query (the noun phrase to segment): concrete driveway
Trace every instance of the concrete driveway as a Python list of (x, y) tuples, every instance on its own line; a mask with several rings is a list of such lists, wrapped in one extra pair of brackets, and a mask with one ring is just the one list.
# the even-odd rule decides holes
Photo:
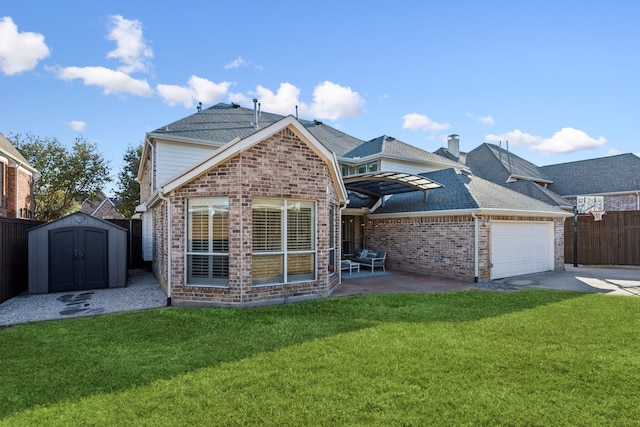
[(530, 287), (584, 292), (603, 293), (614, 295), (635, 296), (640, 296), (640, 266), (581, 266), (575, 267), (571, 264), (567, 264), (564, 271), (552, 271), (513, 277), (495, 280), (495, 282), (522, 288)]

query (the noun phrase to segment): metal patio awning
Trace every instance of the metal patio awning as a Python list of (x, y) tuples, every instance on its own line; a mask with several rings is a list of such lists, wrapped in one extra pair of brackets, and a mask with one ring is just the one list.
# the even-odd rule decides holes
[(441, 188), (443, 185), (422, 176), (396, 172), (374, 172), (343, 177), (343, 181), (346, 189), (374, 197), (381, 197), (387, 195), (418, 191), (426, 191), (430, 189)]

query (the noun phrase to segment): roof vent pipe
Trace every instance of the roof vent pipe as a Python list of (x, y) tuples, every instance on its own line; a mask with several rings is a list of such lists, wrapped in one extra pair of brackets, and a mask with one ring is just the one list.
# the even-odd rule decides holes
[(507, 139), (506, 143), (507, 159), (508, 163), (509, 173), (513, 173), (512, 168), (511, 159), (511, 155), (509, 149), (509, 144)]
[(298, 119), (298, 107), (296, 104), (295, 109), (296, 119)]
[(258, 121), (257, 102), (257, 98), (255, 98), (253, 99), (254, 107), (254, 117), (253, 124), (256, 129), (258, 129)]

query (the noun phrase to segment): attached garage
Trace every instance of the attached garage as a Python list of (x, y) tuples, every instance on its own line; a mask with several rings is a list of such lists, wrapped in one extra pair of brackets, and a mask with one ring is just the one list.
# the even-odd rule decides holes
[(59, 219), (32, 229), (28, 233), (29, 247), (29, 293), (68, 292), (92, 289), (122, 287), (126, 285), (127, 261), (127, 230), (109, 222), (80, 212)]
[(552, 221), (540, 222), (516, 221), (496, 221), (491, 223), (491, 278), (494, 279), (554, 270), (554, 225)]

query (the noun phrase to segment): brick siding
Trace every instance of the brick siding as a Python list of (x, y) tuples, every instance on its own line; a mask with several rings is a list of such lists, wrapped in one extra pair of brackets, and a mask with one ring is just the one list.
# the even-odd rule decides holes
[[(172, 302), (178, 305), (214, 305), (247, 306), (275, 303), (327, 296), (338, 285), (339, 275), (328, 273), (329, 251), (329, 207), (338, 203), (327, 164), (288, 128), (255, 145), (175, 191), (170, 195), (172, 232), (171, 245), (171, 274)], [(252, 207), (251, 202), (254, 197), (312, 200), (316, 202), (317, 258), (317, 279), (293, 284), (252, 286)], [(196, 197), (229, 197), (229, 284), (225, 287), (192, 286), (186, 284), (185, 246), (186, 242), (186, 211), (187, 199)], [(154, 210), (154, 269), (166, 289), (167, 279), (166, 232), (164, 228), (166, 207), (163, 202)], [(336, 237), (339, 242), (339, 211), (336, 205), (334, 222)], [(335, 257), (339, 260), (339, 247)]]
[[(2, 202), (0, 208), (0, 216), (14, 218), (33, 219), (33, 213), (35, 210), (35, 198), (33, 190), (33, 179), (31, 174), (20, 168), (17, 169), (4, 163), (0, 163), (0, 173), (3, 173), (2, 180)], [(17, 204), (16, 201), (16, 188), (17, 190)], [(17, 180), (17, 189), (16, 186), (16, 178)]]
[[(364, 239), (364, 247), (374, 249), (387, 251), (386, 266), (391, 269), (431, 274), (470, 280), (474, 280), (474, 250), (475, 228), (473, 217), (469, 216), (415, 217), (376, 219), (365, 220), (363, 229)], [(478, 279), (483, 280), (491, 278), (491, 255), (490, 251), (491, 227), (482, 224), (491, 220), (528, 221), (553, 221), (555, 242), (554, 249), (554, 267), (558, 270), (564, 269), (564, 219), (507, 217), (488, 217), (478, 216)]]

